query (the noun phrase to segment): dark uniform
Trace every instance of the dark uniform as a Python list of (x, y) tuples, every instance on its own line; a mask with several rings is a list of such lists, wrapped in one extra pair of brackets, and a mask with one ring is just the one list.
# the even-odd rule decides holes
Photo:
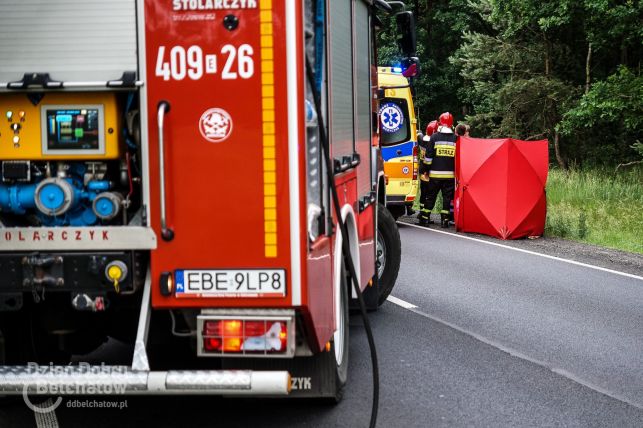
[(426, 154), (422, 164), (429, 171), (429, 181), (426, 186), (426, 196), (423, 202), (423, 209), (428, 209), (427, 218), (435, 203), (437, 198), (438, 192), (442, 192), (443, 205), (441, 212), (442, 227), (447, 227), (450, 216), (450, 205), (453, 201), (455, 186), (455, 152), (457, 136), (453, 133), (437, 132), (431, 136), (426, 149)]
[[(430, 168), (430, 163), (427, 163), (426, 153), (430, 139), (428, 136), (425, 136), (419, 140), (420, 152), (419, 166), (420, 202), (420, 212), (419, 217), (421, 225), (427, 225), (430, 221), (430, 214), (431, 208), (426, 205), (428, 193), (428, 173)], [(424, 173), (427, 173), (427, 180), (424, 179)]]

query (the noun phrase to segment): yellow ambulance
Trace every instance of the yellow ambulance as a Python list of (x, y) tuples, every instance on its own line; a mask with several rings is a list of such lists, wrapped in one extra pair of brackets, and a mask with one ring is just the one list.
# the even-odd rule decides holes
[(386, 188), (387, 201), (386, 206), (396, 219), (405, 214), (412, 214), (411, 208), (418, 190), (417, 129), (418, 125), (413, 102), (411, 90), (408, 79), (403, 76), (401, 67), (378, 67), (378, 85), (380, 96), (379, 118), (381, 149), (384, 162), (384, 171), (388, 181)]

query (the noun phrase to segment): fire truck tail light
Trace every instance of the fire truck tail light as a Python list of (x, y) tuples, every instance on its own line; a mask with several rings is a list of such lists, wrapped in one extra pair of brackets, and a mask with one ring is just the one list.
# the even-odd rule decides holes
[(160, 291), (163, 296), (171, 296), (174, 290), (174, 285), (173, 274), (170, 272), (163, 272), (160, 277), (159, 283)]
[(289, 326), (293, 325), (286, 320), (268, 320), (216, 319), (214, 320), (204, 320), (201, 333), (203, 350), (207, 355), (226, 354), (246, 354), (253, 355), (260, 354), (287, 354), (289, 347)]
[(205, 338), (204, 341), (204, 347), (206, 351), (213, 352), (220, 352), (222, 348), (222, 343), (221, 339), (215, 338)]
[(231, 337), (233, 338), (224, 338), (223, 341), (223, 351), (226, 352), (240, 352), (242, 349), (242, 343), (241, 338), (235, 337)]

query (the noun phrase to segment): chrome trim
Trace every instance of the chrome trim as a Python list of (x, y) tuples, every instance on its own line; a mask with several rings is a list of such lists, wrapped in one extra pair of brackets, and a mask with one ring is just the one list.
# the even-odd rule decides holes
[[(147, 90), (147, 85), (143, 83), (138, 92), (139, 96), (140, 143), (141, 159), (141, 177), (144, 177), (141, 184), (142, 198), (143, 209), (145, 213), (144, 217), (146, 225), (149, 224), (149, 219), (151, 219), (150, 198), (150, 168), (149, 145), (149, 129), (148, 116), (149, 108)], [(139, 79), (147, 79), (146, 46), (145, 1), (136, 1), (137, 26), (138, 74)]]
[(166, 101), (161, 101), (158, 105), (157, 117), (158, 129), (159, 170), (160, 190), (160, 204), (161, 226), (161, 235), (164, 240), (169, 241), (173, 239), (174, 232), (167, 227), (166, 206), (165, 170), (164, 141), (164, 118), (170, 109), (170, 104)]
[(293, 0), (285, 0), (286, 14), (285, 20), (286, 28), (287, 109), (288, 149), (288, 178), (290, 202), (289, 210), (290, 220), (290, 252), (291, 302), (292, 306), (300, 306), (302, 302), (302, 261), (300, 229), (301, 224), (300, 177), (299, 152), (300, 148), (299, 134), (300, 130), (299, 115), (300, 108), (298, 94), (300, 73), (305, 71), (298, 69), (297, 58), (297, 41), (300, 36), (303, 40), (303, 35), (297, 32), (297, 22), (303, 22), (303, 10), (300, 16), (296, 15), (297, 1)]
[(149, 268), (148, 268), (144, 285), (140, 312), (135, 343), (132, 365), (133, 370), (150, 370), (149, 361), (147, 355), (146, 346), (151, 314), (151, 310), (150, 306), (151, 302), (151, 273)]
[(184, 394), (207, 395), (247, 395), (251, 396), (266, 395), (288, 395), (290, 388), (290, 374), (286, 371), (213, 370), (136, 371), (126, 366), (92, 366), (85, 364), (77, 366), (0, 366), (0, 393), (8, 395), (104, 395), (169, 395)]
[(150, 227), (134, 226), (42, 227), (4, 227), (0, 226), (0, 251), (95, 251), (118, 250), (151, 250), (157, 247), (156, 235)]
[[(80, 89), (103, 90), (107, 90), (111, 91), (118, 90), (132, 90), (132, 86), (125, 86), (123, 82), (116, 80), (111, 80), (109, 81), (79, 81), (75, 82), (71, 81), (67, 82), (54, 82), (43, 87), (31, 86), (33, 87), (21, 88), (15, 87), (10, 84), (13, 82), (0, 82), (0, 90), (16, 91), (17, 90), (23, 91), (25, 90), (38, 91), (42, 92), (43, 90), (54, 89), (58, 90), (63, 89)], [(138, 80), (132, 85), (136, 88), (144, 86), (144, 82)]]

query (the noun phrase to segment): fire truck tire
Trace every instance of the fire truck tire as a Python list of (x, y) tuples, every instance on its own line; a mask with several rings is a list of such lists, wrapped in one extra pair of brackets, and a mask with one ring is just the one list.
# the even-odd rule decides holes
[[(334, 335), (330, 352), (324, 354), (329, 355), (332, 360), (335, 373), (335, 391), (334, 396), (330, 398), (332, 402), (339, 403), (343, 397), (344, 389), (348, 375), (349, 349), (349, 296), (348, 291), (350, 284), (350, 279), (346, 273), (346, 269), (342, 266), (342, 281), (340, 285), (340, 308), (341, 314), (339, 319), (338, 332)], [(341, 349), (337, 348), (341, 345)]]
[(376, 269), (378, 276), (378, 304), (382, 305), (391, 293), (395, 284), (399, 271), (401, 260), (401, 242), (398, 228), (395, 220), (388, 210), (383, 205), (378, 204), (377, 236), (376, 255)]
[(34, 362), (40, 364), (67, 364), (72, 356), (68, 353), (57, 349), (56, 337), (49, 335), (37, 326), (31, 312), (24, 313), (13, 313), (8, 315), (5, 321), (1, 322), (5, 325), (2, 329), (2, 342), (0, 345), (0, 363), (10, 365), (22, 365), (28, 362)]

